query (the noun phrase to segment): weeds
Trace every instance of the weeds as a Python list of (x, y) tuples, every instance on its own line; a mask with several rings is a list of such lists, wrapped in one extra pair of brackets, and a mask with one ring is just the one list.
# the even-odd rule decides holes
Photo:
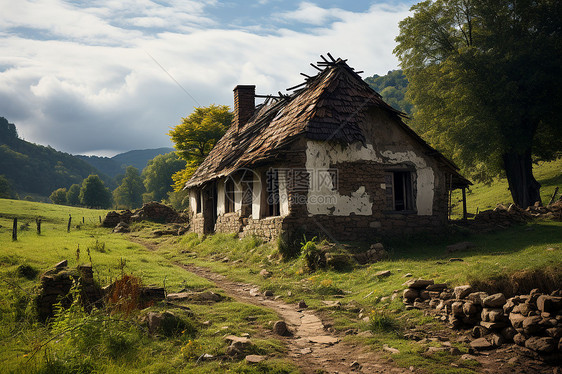
[(318, 269), (326, 267), (326, 260), (324, 252), (319, 248), (316, 242), (316, 236), (312, 240), (306, 241), (306, 238), (304, 238), (304, 242), (301, 243), (301, 258), (303, 259), (308, 270), (312, 272), (316, 271)]
[(375, 333), (379, 333), (384, 332), (388, 333), (389, 332), (395, 333), (399, 331), (400, 327), (399, 321), (389, 311), (382, 309), (372, 310), (369, 316), (369, 330)]

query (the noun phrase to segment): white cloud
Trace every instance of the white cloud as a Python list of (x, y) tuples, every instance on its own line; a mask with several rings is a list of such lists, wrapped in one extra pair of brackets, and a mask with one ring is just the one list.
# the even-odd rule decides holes
[[(350, 65), (369, 74), (383, 74), (397, 66), (397, 60), (392, 54), (399, 21), (407, 15), (407, 8), (373, 5), (364, 14), (337, 9), (324, 9), (309, 3), (303, 3), (292, 14), (313, 25), (323, 25), (328, 18), (331, 23), (302, 32), (286, 28), (267, 33), (259, 33), (246, 29), (229, 29), (220, 26), (207, 12), (215, 1), (173, 1), (164, 5), (150, 1), (96, 1), (84, 9), (56, 0), (20, 1), (6, 13), (0, 15), (0, 28), (6, 30), (0, 38), (0, 115), (15, 123), (26, 139), (74, 153), (91, 153), (101, 149), (118, 151), (171, 145), (166, 133), (197, 105), (232, 104), (232, 89), (237, 84), (256, 84), (258, 93), (273, 93), (302, 82), (299, 72), (315, 73), (308, 63), (318, 61), (320, 55), (330, 51), (334, 57), (348, 58)], [(14, 28), (40, 30), (34, 38), (15, 32)], [(196, 103), (157, 65), (159, 64), (196, 99)], [(144, 30), (151, 28), (159, 29), (158, 34)], [(309, 16), (302, 13), (303, 8), (311, 10)]]

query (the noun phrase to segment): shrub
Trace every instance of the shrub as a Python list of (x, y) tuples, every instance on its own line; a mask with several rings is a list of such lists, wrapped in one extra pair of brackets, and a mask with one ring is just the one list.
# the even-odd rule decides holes
[(301, 258), (305, 261), (305, 265), (309, 271), (315, 271), (326, 266), (326, 260), (324, 252), (320, 249), (316, 243), (316, 236), (312, 240), (306, 241), (302, 243), (301, 252)]
[(39, 271), (30, 265), (26, 264), (23, 264), (18, 266), (17, 271), (18, 276), (31, 280), (35, 279)]
[(397, 332), (400, 326), (397, 319), (389, 312), (385, 310), (380, 309), (371, 311), (369, 318), (369, 329), (373, 332)]

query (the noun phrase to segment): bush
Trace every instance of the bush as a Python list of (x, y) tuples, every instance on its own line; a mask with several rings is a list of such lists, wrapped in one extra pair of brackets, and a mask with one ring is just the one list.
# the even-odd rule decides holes
[(17, 271), (18, 276), (31, 280), (35, 279), (39, 271), (30, 265), (24, 264), (18, 266)]
[(316, 245), (316, 237), (311, 240), (303, 242), (301, 249), (301, 256), (304, 261), (306, 266), (309, 271), (315, 271), (318, 269), (326, 267), (326, 260), (324, 252)]
[(398, 321), (389, 311), (380, 309), (382, 310), (374, 310), (370, 313), (369, 318), (369, 329), (373, 332), (377, 333), (384, 332), (397, 332), (400, 326)]

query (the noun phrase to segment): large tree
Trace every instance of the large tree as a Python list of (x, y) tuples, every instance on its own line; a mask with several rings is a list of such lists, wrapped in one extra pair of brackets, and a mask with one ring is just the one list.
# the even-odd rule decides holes
[(476, 179), (484, 179), (505, 172), (514, 202), (523, 208), (540, 200), (539, 185), (532, 173), (532, 157), (546, 160), (558, 157), (562, 148), (561, 104), (562, 100), (562, 4), (557, 0), (428, 0), (412, 6), (413, 15), (402, 21), (395, 51), (409, 81), (408, 96), (415, 103), (414, 126), (437, 147), (443, 150)]
[(98, 175), (90, 175), (84, 179), (82, 185), (79, 197), (80, 197), (80, 203), (85, 206), (89, 208), (107, 208), (111, 207), (112, 203), (112, 196), (110, 190), (106, 188), (103, 182)]
[(145, 191), (142, 179), (137, 168), (132, 166), (128, 166), (119, 186), (113, 191), (113, 197), (115, 202), (118, 207), (132, 209), (142, 207), (142, 196)]
[(0, 198), (3, 198), (8, 199), (12, 198), (13, 194), (10, 182), (9, 181), (4, 175), (0, 175)]
[(180, 171), (175, 173), (173, 177), (175, 190), (180, 191), (196, 169), (209, 153), (216, 143), (224, 134), (230, 125), (234, 115), (229, 111), (229, 107), (224, 105), (211, 105), (207, 107), (197, 107), (189, 116), (182, 119), (182, 123), (176, 126), (168, 133), (175, 145), (178, 156), (187, 162), (186, 168)]
[(186, 161), (177, 157), (175, 151), (167, 154), (157, 156), (148, 162), (147, 166), (142, 171), (143, 182), (147, 192), (145, 197), (145, 201), (161, 201), (167, 198), (169, 192), (173, 192), (172, 183), (173, 185), (172, 175), (182, 170), (186, 167)]

